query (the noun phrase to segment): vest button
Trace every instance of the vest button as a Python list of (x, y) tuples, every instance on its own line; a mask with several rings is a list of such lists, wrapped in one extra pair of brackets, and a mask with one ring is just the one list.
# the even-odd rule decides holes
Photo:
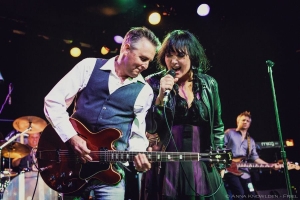
[(103, 107), (104, 111), (106, 108), (107, 107)]

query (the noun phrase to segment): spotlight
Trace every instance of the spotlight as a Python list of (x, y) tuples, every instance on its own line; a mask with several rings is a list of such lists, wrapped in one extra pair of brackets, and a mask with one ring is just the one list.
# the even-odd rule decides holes
[(207, 16), (209, 14), (210, 10), (210, 9), (209, 5), (205, 4), (202, 4), (198, 7), (197, 12), (199, 16)]
[(115, 36), (114, 37), (114, 41), (119, 44), (121, 44), (123, 40), (123, 37), (122, 37), (118, 35), (117, 35)]
[(101, 54), (104, 55), (108, 54), (108, 53), (110, 50), (108, 47), (104, 46), (101, 48)]
[(149, 23), (153, 25), (157, 25), (161, 20), (161, 16), (158, 12), (154, 12), (150, 14), (148, 19)]
[(79, 57), (81, 55), (81, 51), (80, 48), (76, 47), (72, 47), (74, 48), (71, 48), (70, 52), (71, 56), (75, 57)]
[(294, 140), (292, 139), (287, 139), (286, 142), (286, 146), (294, 146)]

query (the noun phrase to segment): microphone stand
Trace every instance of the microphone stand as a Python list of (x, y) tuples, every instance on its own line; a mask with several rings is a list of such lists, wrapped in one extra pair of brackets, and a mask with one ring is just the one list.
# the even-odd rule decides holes
[(274, 104), (275, 114), (277, 126), (279, 138), (281, 149), (281, 155), (283, 160), (284, 168), (284, 173), (285, 175), (287, 188), (290, 200), (293, 200), (292, 190), (291, 187), (290, 180), (288, 172), (287, 162), (286, 157), (286, 153), (284, 148), (284, 144), (283, 142), (281, 129), (280, 125), (278, 109), (277, 104), (275, 91), (273, 79), (272, 72), (272, 67), (273, 67), (275, 63), (269, 60), (267, 60), (266, 63), (268, 67), (268, 72), (270, 76), (272, 91)]
[(0, 115), (1, 114), (4, 107), (9, 99), (10, 96), (13, 90), (13, 86), (11, 90), (9, 90), (9, 91), (4, 102), (1, 107), (0, 111)]

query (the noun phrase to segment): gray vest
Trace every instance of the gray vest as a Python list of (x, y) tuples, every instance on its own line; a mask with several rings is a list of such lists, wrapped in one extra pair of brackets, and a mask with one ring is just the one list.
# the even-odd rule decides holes
[(106, 128), (117, 128), (123, 133), (122, 137), (117, 141), (115, 143), (117, 150), (126, 150), (131, 131), (131, 127), (135, 116), (134, 113), (134, 105), (137, 97), (144, 85), (144, 83), (139, 82), (133, 83), (119, 88), (111, 94), (109, 95), (108, 82), (110, 70), (103, 70), (99, 69), (108, 61), (103, 59), (97, 59), (94, 69), (87, 85), (78, 95), (76, 100), (75, 111), (72, 116), (72, 117), (77, 119), (85, 125), (89, 130), (94, 133)]

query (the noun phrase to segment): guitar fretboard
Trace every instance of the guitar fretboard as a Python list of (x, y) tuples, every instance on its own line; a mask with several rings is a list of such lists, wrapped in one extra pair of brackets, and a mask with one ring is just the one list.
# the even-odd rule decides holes
[[(222, 163), (227, 163), (227, 151), (215, 153), (213, 152), (207, 153), (185, 152), (146, 152), (126, 151), (122, 151), (108, 150), (106, 151), (91, 151), (90, 155), (94, 161), (91, 162), (119, 162), (134, 161), (135, 156), (140, 153), (145, 154), (149, 161), (156, 162), (168, 162), (177, 161), (181, 162), (190, 161), (204, 161)], [(39, 155), (41, 158), (42, 154), (47, 154), (47, 158), (51, 160), (57, 160), (57, 162), (61, 161), (70, 160), (78, 160), (78, 157), (74, 153), (67, 150), (59, 150), (57, 151), (49, 151), (39, 152)]]
[(202, 155), (200, 153), (184, 152), (138, 152), (118, 151), (103, 151), (105, 152), (100, 152), (100, 161), (112, 162), (117, 161), (133, 161), (135, 156), (139, 153), (141, 153), (145, 154), (149, 161), (159, 161), (163, 162), (180, 161), (197, 161), (205, 159), (205, 160), (212, 159), (213, 156), (208, 154)]
[(265, 164), (249, 163), (240, 163), (237, 165), (240, 169), (240, 167), (251, 168), (273, 168), (274, 164)]

